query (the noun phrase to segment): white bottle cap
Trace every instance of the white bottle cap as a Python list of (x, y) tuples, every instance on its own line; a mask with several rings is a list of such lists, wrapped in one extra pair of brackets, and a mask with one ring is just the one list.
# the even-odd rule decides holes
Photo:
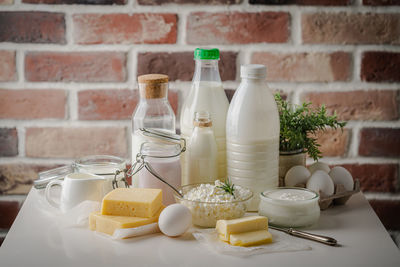
[(266, 66), (259, 64), (249, 64), (245, 65), (241, 65), (241, 78), (253, 78), (255, 79), (266, 78), (266, 73), (267, 71)]

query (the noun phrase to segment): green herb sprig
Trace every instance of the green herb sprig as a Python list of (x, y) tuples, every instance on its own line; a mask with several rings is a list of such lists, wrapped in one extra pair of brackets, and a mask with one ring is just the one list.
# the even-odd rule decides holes
[(234, 191), (235, 191), (234, 184), (231, 184), (230, 180), (228, 179), (227, 179), (222, 186), (218, 186), (216, 187), (222, 189), (226, 192), (230, 194), (235, 198)]
[(315, 135), (318, 131), (324, 131), (328, 127), (335, 129), (339, 128), (343, 129), (347, 122), (338, 122), (336, 112), (331, 116), (326, 114), (327, 111), (324, 105), (318, 108), (311, 108), (311, 102), (306, 102), (301, 105), (297, 106), (289, 104), (287, 101), (283, 100), (278, 92), (275, 96), (275, 100), (277, 104), (280, 117), (280, 151), (295, 151), (301, 149), (305, 152), (307, 152), (310, 157), (317, 161), (323, 155), (319, 149), (320, 146), (317, 142)]

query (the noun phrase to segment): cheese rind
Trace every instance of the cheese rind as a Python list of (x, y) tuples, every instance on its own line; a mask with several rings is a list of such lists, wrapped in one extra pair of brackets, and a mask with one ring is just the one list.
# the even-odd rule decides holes
[(259, 245), (263, 244), (272, 243), (272, 235), (266, 230), (259, 230), (257, 231), (253, 231), (237, 234), (231, 234), (230, 237), (230, 244), (236, 246), (248, 246)]
[(156, 214), (155, 216), (149, 218), (137, 217), (120, 216), (104, 215), (100, 214), (100, 212), (92, 212), (89, 217), (89, 226), (91, 230), (104, 233), (109, 235), (113, 235), (114, 231), (117, 229), (132, 228), (141, 226), (157, 222), (160, 214), (164, 207), (162, 207)]
[(218, 233), (221, 240), (229, 242), (230, 238), (230, 235), (259, 230), (268, 230), (268, 221), (267, 217), (261, 216), (250, 216), (248, 217), (243, 217), (238, 219), (226, 220), (218, 220), (216, 224), (216, 229)]
[(162, 204), (162, 189), (136, 188), (117, 188), (110, 192), (103, 198), (102, 205), (101, 214), (104, 215), (124, 216), (141, 217), (150, 218), (154, 216), (160, 209)]

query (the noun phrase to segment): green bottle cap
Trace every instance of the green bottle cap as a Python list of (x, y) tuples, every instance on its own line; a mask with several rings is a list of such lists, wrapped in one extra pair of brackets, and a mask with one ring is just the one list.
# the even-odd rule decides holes
[(194, 59), (196, 60), (200, 59), (201, 60), (218, 60), (219, 58), (219, 50), (216, 48), (208, 49), (200, 48), (196, 48), (194, 52)]

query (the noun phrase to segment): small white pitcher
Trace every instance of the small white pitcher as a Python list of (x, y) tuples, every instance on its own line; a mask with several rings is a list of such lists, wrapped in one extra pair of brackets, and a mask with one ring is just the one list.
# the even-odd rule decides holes
[[(65, 212), (70, 209), (77, 205), (83, 201), (88, 200), (97, 201), (101, 201), (103, 197), (103, 187), (105, 180), (103, 177), (91, 174), (85, 173), (71, 173), (66, 175), (63, 181), (59, 180), (53, 180), (46, 186), (45, 193), (46, 200), (50, 203), (49, 204), (62, 211)], [(59, 201), (56, 201), (50, 196), (51, 188), (56, 185), (61, 186), (61, 196)]]

